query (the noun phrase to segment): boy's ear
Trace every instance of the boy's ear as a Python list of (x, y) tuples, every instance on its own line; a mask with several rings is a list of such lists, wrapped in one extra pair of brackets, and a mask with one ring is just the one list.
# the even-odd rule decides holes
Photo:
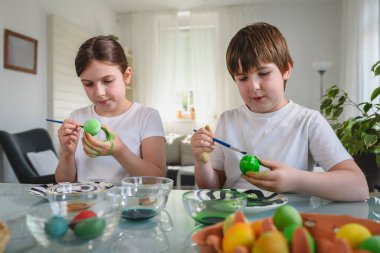
[(283, 78), (284, 80), (288, 80), (290, 77), (292, 71), (292, 67), (290, 63), (288, 63), (287, 69), (283, 74)]
[(129, 67), (125, 70), (124, 75), (124, 79), (127, 85), (128, 84), (131, 82), (132, 75), (132, 71), (131, 67)]

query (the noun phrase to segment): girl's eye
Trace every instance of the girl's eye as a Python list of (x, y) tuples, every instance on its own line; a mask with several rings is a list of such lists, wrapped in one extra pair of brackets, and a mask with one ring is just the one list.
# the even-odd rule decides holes
[(103, 82), (106, 84), (112, 83), (114, 81), (112, 80), (104, 80)]
[(83, 84), (85, 87), (89, 87), (93, 84), (90, 82), (83, 82)]

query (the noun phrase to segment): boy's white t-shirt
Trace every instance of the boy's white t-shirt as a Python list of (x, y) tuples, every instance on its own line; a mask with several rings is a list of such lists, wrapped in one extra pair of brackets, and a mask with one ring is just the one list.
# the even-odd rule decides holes
[[(224, 112), (221, 116), (215, 131), (215, 136), (220, 139), (242, 150), (247, 151), (249, 155), (254, 155), (260, 158), (277, 161), (283, 163), (300, 170), (312, 171), (317, 162), (324, 170), (328, 170), (337, 163), (352, 158), (343, 146), (329, 124), (321, 114), (315, 110), (309, 109), (289, 101), (287, 105), (277, 111), (269, 113), (255, 113), (249, 110), (246, 105), (236, 109)], [(247, 189), (256, 188), (252, 184), (242, 178), (239, 163), (243, 155), (220, 145), (216, 143), (216, 147), (212, 153), (211, 158), (213, 168), (224, 171), (226, 175), (226, 181), (223, 188), (238, 188)], [(260, 166), (260, 170), (264, 169)]]
[[(114, 117), (103, 117), (97, 114), (94, 109), (94, 104), (77, 110), (71, 113), (70, 118), (75, 120), (82, 125), (86, 120), (94, 118), (98, 120), (103, 125), (105, 125), (120, 138), (125, 145), (136, 155), (141, 157), (141, 144), (143, 139), (154, 136), (159, 136), (165, 138), (162, 122), (159, 114), (157, 110), (142, 105), (138, 103), (133, 103), (129, 110), (122, 114)], [(113, 156), (101, 156), (94, 158), (89, 157), (84, 153), (82, 141), (80, 139), (76, 150), (75, 157), (77, 172), (77, 180), (82, 182), (90, 180), (111, 182), (115, 184), (120, 184), (123, 178), (128, 177), (128, 173)], [(105, 133), (102, 131), (95, 137), (101, 140), (105, 140)], [(80, 137), (82, 139), (83, 130)]]

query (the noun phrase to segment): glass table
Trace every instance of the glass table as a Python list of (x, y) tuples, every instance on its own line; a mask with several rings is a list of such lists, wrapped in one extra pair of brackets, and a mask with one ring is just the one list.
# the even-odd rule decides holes
[[(182, 194), (186, 191), (182, 190), (172, 190), (169, 196), (165, 211), (156, 217), (149, 220), (141, 221), (133, 221), (121, 220), (112, 238), (94, 252), (178, 252), (191, 253), (198, 252), (196, 245), (192, 242), (191, 235), (202, 226), (193, 220), (187, 213), (182, 203)], [(51, 252), (36, 243), (25, 224), (25, 215), (31, 206), (47, 203), (47, 200), (33, 195), (28, 190), (34, 185), (5, 183), (0, 183), (0, 220), (6, 221), (11, 231), (11, 238), (5, 251), (10, 253), (25, 252), (31, 253), (38, 252)], [(295, 194), (284, 194), (288, 199), (288, 204), (294, 206), (301, 212), (308, 212), (328, 214), (343, 214), (380, 221), (380, 193), (373, 193), (367, 201), (359, 202), (334, 202), (307, 195)], [(259, 219), (273, 215), (274, 209), (246, 216), (251, 220)]]

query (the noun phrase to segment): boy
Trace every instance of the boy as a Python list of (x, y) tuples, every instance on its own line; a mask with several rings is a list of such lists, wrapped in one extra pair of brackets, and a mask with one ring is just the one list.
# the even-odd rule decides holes
[[(226, 57), (227, 67), (239, 90), (241, 96), (245, 104), (239, 108), (224, 112), (220, 118), (215, 133), (216, 137), (261, 158), (262, 165), (270, 170), (265, 173), (250, 173), (242, 175), (238, 165), (242, 155), (218, 145), (214, 145), (212, 138), (214, 134), (204, 128), (199, 129), (193, 136), (191, 140), (192, 151), (195, 161), (195, 179), (200, 188), (258, 188), (275, 192), (294, 192), (308, 194), (332, 200), (349, 201), (358, 201), (365, 200), (369, 195), (367, 182), (362, 172), (340, 142), (328, 123), (319, 112), (301, 106), (285, 98), (285, 85), (290, 76), (293, 64), (285, 39), (277, 28), (267, 23), (255, 23), (240, 30), (231, 40), (227, 50)], [(318, 173), (312, 172), (317, 161), (328, 173)], [(210, 160), (205, 159), (204, 152), (212, 153)]]

